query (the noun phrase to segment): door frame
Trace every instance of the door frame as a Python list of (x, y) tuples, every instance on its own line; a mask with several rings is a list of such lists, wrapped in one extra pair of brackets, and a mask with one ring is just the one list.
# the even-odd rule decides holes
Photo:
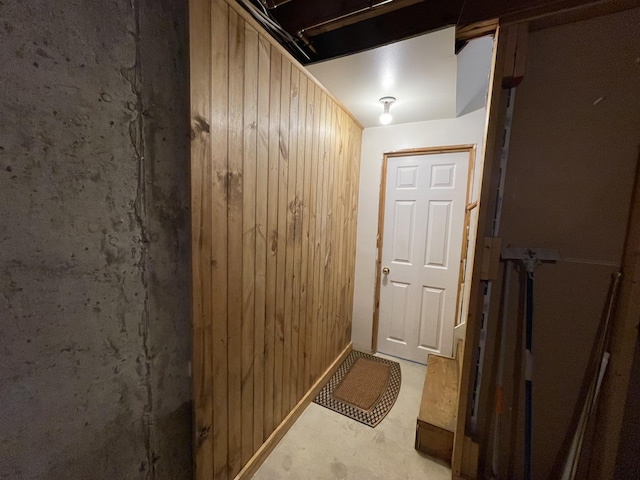
[(461, 288), (463, 280), (463, 265), (467, 257), (468, 245), (468, 231), (470, 212), (469, 197), (472, 184), (472, 174), (474, 172), (476, 144), (462, 144), (460, 145), (416, 148), (384, 153), (383, 155), (379, 199), (378, 226), (376, 245), (377, 252), (376, 267), (376, 280), (374, 292), (374, 304), (371, 349), (373, 353), (377, 352), (377, 342), (379, 322), (379, 312), (382, 256), (384, 221), (384, 214), (386, 191), (387, 164), (389, 158), (410, 156), (428, 155), (469, 152), (469, 165), (467, 175), (467, 182), (465, 206), (465, 216), (463, 230), (465, 237), (463, 236), (457, 297), (456, 302), (456, 312), (455, 321), (457, 326), (460, 306)]

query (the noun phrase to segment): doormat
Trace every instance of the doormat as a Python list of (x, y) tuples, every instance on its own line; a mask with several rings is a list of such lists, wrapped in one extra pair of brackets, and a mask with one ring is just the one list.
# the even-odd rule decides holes
[(401, 383), (401, 372), (399, 363), (358, 351), (352, 350), (331, 378), (315, 398), (313, 402), (374, 428), (389, 412), (397, 399)]

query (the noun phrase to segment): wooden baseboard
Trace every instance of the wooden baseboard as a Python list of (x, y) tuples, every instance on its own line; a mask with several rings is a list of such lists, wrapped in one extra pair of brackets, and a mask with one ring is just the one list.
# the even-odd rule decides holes
[(352, 350), (352, 343), (350, 342), (319, 379), (315, 383), (257, 451), (253, 456), (237, 475), (234, 480), (250, 480), (273, 450), (303, 412), (335, 372)]

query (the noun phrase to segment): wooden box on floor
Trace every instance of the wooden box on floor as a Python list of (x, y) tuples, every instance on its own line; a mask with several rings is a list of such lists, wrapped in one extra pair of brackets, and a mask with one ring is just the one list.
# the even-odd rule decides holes
[[(454, 433), (456, 425), (459, 380), (461, 366), (462, 344), (458, 343), (455, 359), (432, 355), (428, 356), (427, 368), (416, 429), (415, 449), (451, 463), (454, 443)], [(477, 479), (477, 468), (479, 445), (470, 438), (465, 436), (463, 444), (461, 477), (455, 478)]]
[(452, 457), (457, 408), (458, 386), (458, 360), (447, 358), (436, 355), (429, 355), (421, 403), (417, 421), (415, 449), (450, 462)]

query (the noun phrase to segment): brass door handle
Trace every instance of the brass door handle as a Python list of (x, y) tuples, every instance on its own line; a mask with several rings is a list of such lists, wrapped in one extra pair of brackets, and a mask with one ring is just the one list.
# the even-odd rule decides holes
[(388, 275), (390, 273), (390, 269), (388, 267), (384, 267), (382, 270), (382, 272), (384, 275)]

